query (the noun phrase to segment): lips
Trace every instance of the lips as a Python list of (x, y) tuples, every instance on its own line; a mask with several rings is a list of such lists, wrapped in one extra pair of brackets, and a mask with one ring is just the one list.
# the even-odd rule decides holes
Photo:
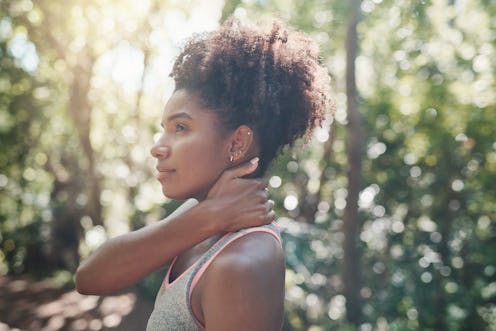
[(174, 169), (170, 169), (166, 168), (156, 167), (156, 168), (158, 172), (156, 175), (156, 178), (159, 180), (168, 178), (171, 174), (175, 173), (175, 171)]

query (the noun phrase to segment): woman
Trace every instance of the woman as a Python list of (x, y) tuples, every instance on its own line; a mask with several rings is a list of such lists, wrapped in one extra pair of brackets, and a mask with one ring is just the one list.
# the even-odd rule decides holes
[(259, 180), (281, 148), (308, 134), (323, 120), (330, 105), (328, 94), (329, 78), (326, 69), (319, 65), (317, 46), (303, 34), (286, 29), (279, 21), (272, 21), (269, 25), (249, 26), (231, 17), (218, 30), (191, 38), (175, 62), (171, 75), (175, 81), (175, 90), (165, 107), (161, 123), (164, 131), (150, 152), (157, 160), (157, 176), (165, 196), (174, 199), (196, 199), (199, 203), (193, 206), (188, 202), (185, 208), (165, 221), (119, 237), (106, 244), (81, 266), (76, 274), (76, 284), (79, 292), (95, 294), (114, 292), (126, 287), (173, 259), (155, 302), (155, 308), (148, 322), (147, 330), (278, 330), (282, 327), (284, 294), (284, 255), (277, 229), (272, 223), (274, 215), (263, 180)]

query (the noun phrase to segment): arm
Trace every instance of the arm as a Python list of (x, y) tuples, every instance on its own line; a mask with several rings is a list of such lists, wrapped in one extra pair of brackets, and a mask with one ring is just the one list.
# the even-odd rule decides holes
[[(132, 285), (153, 271), (161, 267), (181, 252), (209, 237), (217, 233), (245, 227), (270, 223), (273, 219), (273, 213), (270, 207), (266, 208), (268, 196), (265, 190), (266, 184), (258, 179), (244, 179), (238, 178), (256, 170), (257, 164), (247, 163), (241, 166), (225, 171), (214, 186), (206, 199), (197, 205), (181, 214), (172, 215), (168, 219), (112, 239), (103, 244), (92, 256), (82, 263), (76, 272), (75, 279), (77, 291), (83, 294), (105, 294), (114, 293)], [(245, 210), (245, 214), (236, 212), (240, 209)]]
[(228, 331), (232, 330), (243, 331), (269, 331), (280, 330), (282, 325), (284, 306), (284, 282), (285, 266), (283, 248), (267, 233), (253, 233), (237, 240), (225, 248), (213, 262), (205, 274), (204, 284), (200, 295), (201, 299), (201, 309), (206, 331)]

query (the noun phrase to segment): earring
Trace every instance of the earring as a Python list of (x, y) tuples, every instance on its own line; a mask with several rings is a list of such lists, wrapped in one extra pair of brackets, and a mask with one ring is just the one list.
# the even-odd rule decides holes
[(231, 153), (229, 160), (231, 163), (235, 160), (239, 159), (241, 157), (242, 153), (241, 151), (235, 151), (232, 155)]

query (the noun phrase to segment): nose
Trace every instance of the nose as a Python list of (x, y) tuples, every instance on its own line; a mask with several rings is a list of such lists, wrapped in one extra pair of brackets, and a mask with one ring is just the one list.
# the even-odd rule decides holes
[(154, 144), (150, 151), (151, 155), (156, 158), (159, 159), (163, 159), (168, 157), (170, 153), (170, 149), (169, 147), (164, 145), (162, 137)]

